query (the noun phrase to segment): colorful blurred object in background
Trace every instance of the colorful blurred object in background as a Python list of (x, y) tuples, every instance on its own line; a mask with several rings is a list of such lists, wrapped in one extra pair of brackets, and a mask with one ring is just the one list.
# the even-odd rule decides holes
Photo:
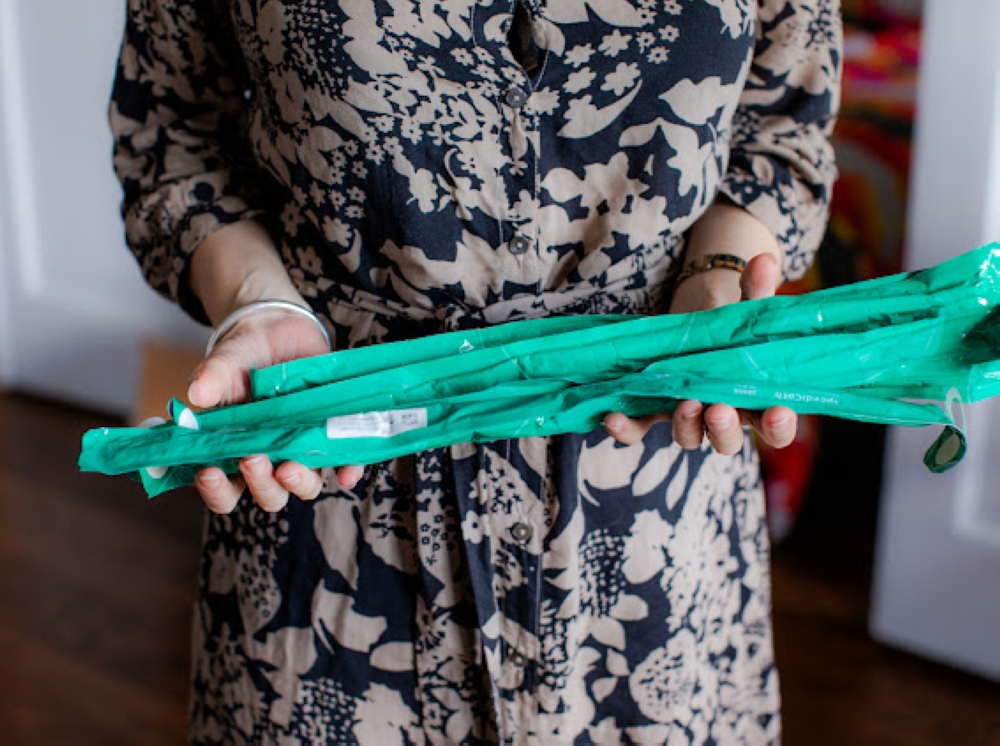
[[(885, 0), (843, 0), (845, 47), (842, 111), (834, 134), (840, 176), (834, 189), (830, 227), (813, 269), (801, 280), (785, 284), (780, 293), (795, 294), (899, 272), (902, 260), (920, 50), (920, 6)], [(760, 445), (772, 539), (779, 543), (791, 530), (808, 490), (823, 428), (819, 418), (803, 416), (795, 443), (780, 452)]]

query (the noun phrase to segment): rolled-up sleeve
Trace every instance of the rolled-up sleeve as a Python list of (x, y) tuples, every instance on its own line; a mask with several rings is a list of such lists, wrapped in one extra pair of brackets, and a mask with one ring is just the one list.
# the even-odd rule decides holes
[(187, 287), (186, 274), (190, 256), (202, 240), (220, 227), (265, 212), (266, 200), (244, 137), (247, 99), (247, 79), (224, 2), (209, 0), (128, 0), (126, 24), (109, 114), (114, 140), (114, 167), (123, 187), (122, 211), (128, 243), (150, 285), (199, 320), (206, 321), (201, 305)]
[(777, 238), (784, 253), (784, 278), (798, 278), (807, 270), (823, 238), (836, 171), (830, 138), (839, 104), (842, 61), (842, 31), (839, 0), (760, 0), (754, 55), (747, 82), (734, 118), (729, 167), (722, 184), (722, 193), (762, 221)]

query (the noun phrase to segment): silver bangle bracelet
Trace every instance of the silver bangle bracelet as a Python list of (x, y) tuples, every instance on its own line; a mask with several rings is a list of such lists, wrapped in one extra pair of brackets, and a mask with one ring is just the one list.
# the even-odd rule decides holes
[(241, 307), (230, 314), (215, 328), (208, 342), (205, 353), (206, 357), (211, 353), (218, 342), (223, 337), (243, 318), (258, 311), (267, 310), (285, 310), (308, 318), (314, 322), (323, 336), (329, 348), (332, 349), (332, 342), (328, 332), (320, 320), (310, 309), (288, 301), (269, 299), (265, 299), (250, 303)]

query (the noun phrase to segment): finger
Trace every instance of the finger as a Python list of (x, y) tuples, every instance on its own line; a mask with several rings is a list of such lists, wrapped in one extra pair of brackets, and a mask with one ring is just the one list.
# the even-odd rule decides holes
[(741, 275), (740, 282), (743, 300), (753, 300), (773, 296), (782, 279), (780, 266), (776, 257), (769, 253), (756, 256), (750, 260)]
[(348, 489), (353, 489), (363, 476), (364, 470), (362, 466), (352, 465), (344, 466), (337, 470), (337, 480), (340, 485)]
[(704, 418), (705, 427), (710, 443), (717, 452), (724, 455), (734, 455), (740, 451), (743, 445), (744, 435), (739, 416), (733, 407), (723, 404), (714, 404), (705, 411)]
[(240, 462), (240, 468), (249, 489), (256, 503), (266, 512), (276, 512), (282, 509), (287, 503), (289, 495), (287, 490), (275, 479), (273, 470), (269, 457), (261, 455), (244, 458)]
[(240, 375), (235, 375), (231, 362), (223, 354), (213, 354), (208, 357), (196, 371), (188, 391), (188, 399), (195, 406), (201, 408), (213, 407), (242, 399), (243, 392), (239, 383)]
[(323, 485), (323, 479), (319, 472), (294, 462), (286, 462), (274, 471), (274, 475), (279, 484), (288, 492), (303, 500), (313, 500), (321, 493)]
[(796, 436), (798, 420), (796, 414), (790, 409), (781, 405), (767, 409), (761, 416), (757, 429), (765, 443), (775, 448), (783, 448), (791, 444)]
[(704, 437), (704, 424), (702, 419), (703, 409), (702, 403), (694, 400), (686, 400), (679, 403), (671, 419), (673, 439), (683, 448), (689, 450), (695, 450), (701, 447)]
[(643, 417), (631, 418), (618, 411), (608, 416), (604, 423), (609, 434), (624, 445), (631, 445), (641, 442), (650, 429), (655, 423), (669, 420), (668, 416), (664, 414), (651, 415)]
[(211, 467), (201, 471), (197, 476), (195, 483), (196, 488), (208, 508), (213, 512), (219, 514), (228, 514), (234, 509), (240, 498), (244, 487), (243, 480), (240, 476), (231, 481), (221, 470), (215, 467)]

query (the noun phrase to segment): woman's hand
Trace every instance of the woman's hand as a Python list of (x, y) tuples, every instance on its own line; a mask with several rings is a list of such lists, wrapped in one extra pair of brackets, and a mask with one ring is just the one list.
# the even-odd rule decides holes
[[(632, 419), (619, 412), (607, 417), (605, 425), (610, 434), (622, 443), (631, 444), (640, 442), (653, 424), (662, 421), (671, 421), (674, 441), (688, 450), (700, 448), (705, 434), (715, 450), (724, 455), (734, 455), (743, 447), (743, 425), (754, 427), (768, 445), (777, 448), (785, 447), (793, 441), (797, 428), (797, 415), (787, 407), (777, 406), (763, 411), (737, 410), (726, 404), (715, 404), (706, 408), (700, 401), (687, 400), (680, 402), (673, 413)], [(751, 259), (740, 276), (728, 269), (717, 269), (693, 275), (678, 287), (670, 308), (670, 313), (682, 313), (708, 309), (747, 299), (757, 299), (773, 296), (781, 278), (781, 271), (773, 254), (762, 254)]]
[[(279, 299), (306, 306), (291, 281), (269, 234), (260, 224), (248, 219), (223, 227), (204, 239), (191, 258), (189, 284), (213, 323), (219, 325), (228, 314), (258, 299)], [(245, 402), (249, 397), (249, 370), (329, 352), (325, 338), (311, 320), (293, 312), (271, 309), (252, 312), (237, 322), (196, 370), (187, 396), (194, 406), (204, 408)], [(290, 493), (302, 499), (315, 499), (324, 484), (319, 472), (289, 461), (275, 469), (266, 456), (252, 455), (240, 460), (241, 475), (229, 480), (219, 468), (206, 468), (197, 475), (196, 486), (207, 506), (216, 513), (232, 512), (246, 485), (260, 508), (273, 513), (286, 506)], [(337, 470), (338, 482), (345, 487), (354, 487), (364, 473), (360, 466), (347, 466)]]
[[(328, 352), (326, 340), (312, 321), (297, 314), (277, 309), (264, 309), (244, 317), (225, 335), (195, 372), (187, 395), (193, 405), (203, 408), (245, 402), (249, 397), (249, 370)], [(275, 469), (265, 454), (245, 457), (240, 462), (241, 475), (230, 480), (218, 467), (203, 469), (197, 476), (196, 487), (208, 507), (215, 513), (232, 512), (246, 485), (259, 507), (266, 511), (275, 513), (286, 505), (290, 495), (306, 500), (316, 499), (322, 489), (323, 480), (319, 472), (294, 462), (285, 462)], [(338, 469), (338, 482), (352, 488), (363, 474), (361, 467), (349, 466)]]

